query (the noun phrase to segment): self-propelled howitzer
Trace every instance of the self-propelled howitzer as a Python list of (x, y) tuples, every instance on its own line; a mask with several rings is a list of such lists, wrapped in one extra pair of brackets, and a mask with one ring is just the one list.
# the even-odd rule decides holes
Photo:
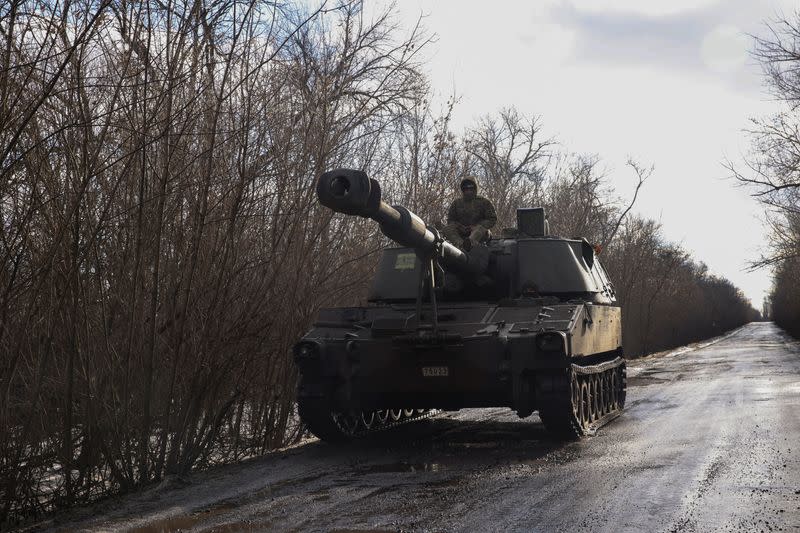
[(322, 309), (312, 329), (295, 345), (294, 354), (301, 376), (298, 394), (299, 414), (312, 433), (325, 440), (345, 440), (429, 415), (439, 409), (506, 406), (525, 418), (537, 410), (547, 429), (566, 438), (590, 434), (620, 413), (625, 403), (625, 369), (621, 343), (621, 315), (613, 288), (592, 247), (586, 240), (549, 237), (543, 209), (518, 209), (516, 226), (464, 253), (406, 208), (383, 203), (379, 183), (359, 171), (340, 169), (323, 174), (316, 183), (319, 202), (337, 212), (373, 218), (383, 233), (402, 247), (384, 249), (366, 306)]

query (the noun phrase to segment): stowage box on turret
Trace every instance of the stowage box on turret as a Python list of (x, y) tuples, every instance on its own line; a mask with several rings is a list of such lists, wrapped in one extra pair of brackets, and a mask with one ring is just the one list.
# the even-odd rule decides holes
[(340, 169), (323, 174), (316, 183), (319, 202), (337, 212), (373, 218), (383, 233), (402, 247), (384, 249), (366, 306), (322, 309), (312, 329), (294, 346), (294, 357), (301, 375), (297, 398), (300, 416), (313, 434), (332, 442), (356, 437), (429, 415), (439, 409), (506, 406), (525, 418), (536, 410), (547, 429), (561, 437), (574, 438), (591, 433), (620, 413), (625, 404), (626, 380), (621, 341), (621, 317), (613, 287), (588, 241), (549, 236), (543, 209), (519, 209), (518, 227), (465, 252), (444, 239), (409, 210), (382, 202), (379, 183), (359, 171)]

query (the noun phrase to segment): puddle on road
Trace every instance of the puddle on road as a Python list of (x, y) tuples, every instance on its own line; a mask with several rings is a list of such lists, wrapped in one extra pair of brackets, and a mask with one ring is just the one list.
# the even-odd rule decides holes
[(201, 533), (230, 533), (253, 532), (260, 532), (273, 530), (271, 521), (240, 521), (238, 522), (233, 522), (210, 527), (201, 531)]
[(202, 522), (235, 508), (235, 505), (231, 503), (224, 503), (186, 515), (177, 516), (153, 522), (144, 526), (133, 528), (126, 531), (129, 533), (171, 533), (190, 529)]
[(399, 530), (377, 529), (335, 529), (330, 531), (330, 533), (398, 533)]
[(436, 481), (431, 481), (426, 483), (425, 486), (431, 488), (442, 488), (459, 486), (464, 482), (465, 476), (455, 476), (453, 477), (447, 478)]
[(438, 463), (417, 463), (397, 462), (393, 463), (361, 466), (357, 470), (361, 473), (404, 473), (427, 472), (438, 472), (444, 470), (444, 466)]
[[(130, 529), (126, 533), (171, 533), (193, 529), (199, 525), (227, 512), (246, 502), (262, 500), (273, 496), (285, 487), (295, 484), (306, 484), (328, 475), (324, 473), (302, 477), (297, 479), (287, 479), (272, 484), (254, 493), (235, 503), (230, 501), (211, 506), (205, 509), (153, 522), (144, 526)], [(263, 522), (252, 524), (245, 522), (237, 522), (208, 528), (202, 531), (225, 533), (236, 531), (264, 531), (266, 526)]]
[(201, 517), (193, 515), (185, 515), (163, 520), (144, 526), (135, 528), (128, 530), (128, 533), (169, 533), (177, 531), (186, 530), (190, 529), (203, 519)]
[[(226, 504), (223, 509), (214, 508), (207, 510), (154, 522), (145, 526), (128, 530), (127, 533), (173, 533), (190, 530), (199, 526), (201, 522), (206, 521), (226, 510), (236, 508), (231, 504)], [(200, 529), (201, 533), (225, 533), (248, 532), (259, 532), (271, 530), (271, 520), (239, 520), (238, 521), (209, 526)]]
[(626, 402), (626, 411), (631, 412), (635, 406), (648, 406), (653, 409), (658, 410), (668, 410), (680, 408), (683, 405), (670, 402), (664, 399), (650, 398), (645, 397), (643, 398), (639, 398), (635, 400), (630, 400)]
[(645, 386), (654, 384), (663, 383), (670, 381), (669, 379), (662, 378), (647, 374), (643, 373), (636, 376), (630, 377), (627, 378), (627, 383), (629, 386), (634, 385), (641, 386)]
[(495, 449), (501, 446), (500, 442), (492, 441), (494, 442), (455, 442), (447, 443), (450, 448), (477, 449)]

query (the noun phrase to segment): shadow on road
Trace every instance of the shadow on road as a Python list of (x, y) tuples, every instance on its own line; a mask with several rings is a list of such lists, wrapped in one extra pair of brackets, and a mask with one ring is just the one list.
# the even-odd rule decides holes
[(390, 450), (397, 455), (409, 455), (418, 458), (419, 464), (431, 464), (443, 456), (457, 456), (459, 463), (466, 467), (471, 463), (478, 464), (494, 463), (506, 461), (533, 461), (558, 450), (576, 446), (580, 443), (555, 439), (536, 418), (523, 420), (469, 419), (440, 416), (391, 429), (358, 441), (342, 444), (317, 443), (309, 446), (316, 454), (321, 453), (342, 458), (362, 453), (365, 460), (374, 458)]

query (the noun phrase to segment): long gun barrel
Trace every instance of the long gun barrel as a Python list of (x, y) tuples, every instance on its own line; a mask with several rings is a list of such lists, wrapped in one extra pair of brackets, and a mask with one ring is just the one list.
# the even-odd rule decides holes
[(391, 206), (382, 201), (380, 185), (376, 180), (368, 178), (367, 174), (358, 170), (336, 169), (321, 175), (317, 183), (317, 193), (320, 203), (336, 212), (370, 218), (379, 223), (382, 233), (402, 246), (414, 248), (423, 256), (436, 257), (442, 266), (449, 270), (465, 272), (471, 271), (468, 255), (446, 240), (442, 239), (435, 230), (431, 230), (416, 214), (401, 206)]

